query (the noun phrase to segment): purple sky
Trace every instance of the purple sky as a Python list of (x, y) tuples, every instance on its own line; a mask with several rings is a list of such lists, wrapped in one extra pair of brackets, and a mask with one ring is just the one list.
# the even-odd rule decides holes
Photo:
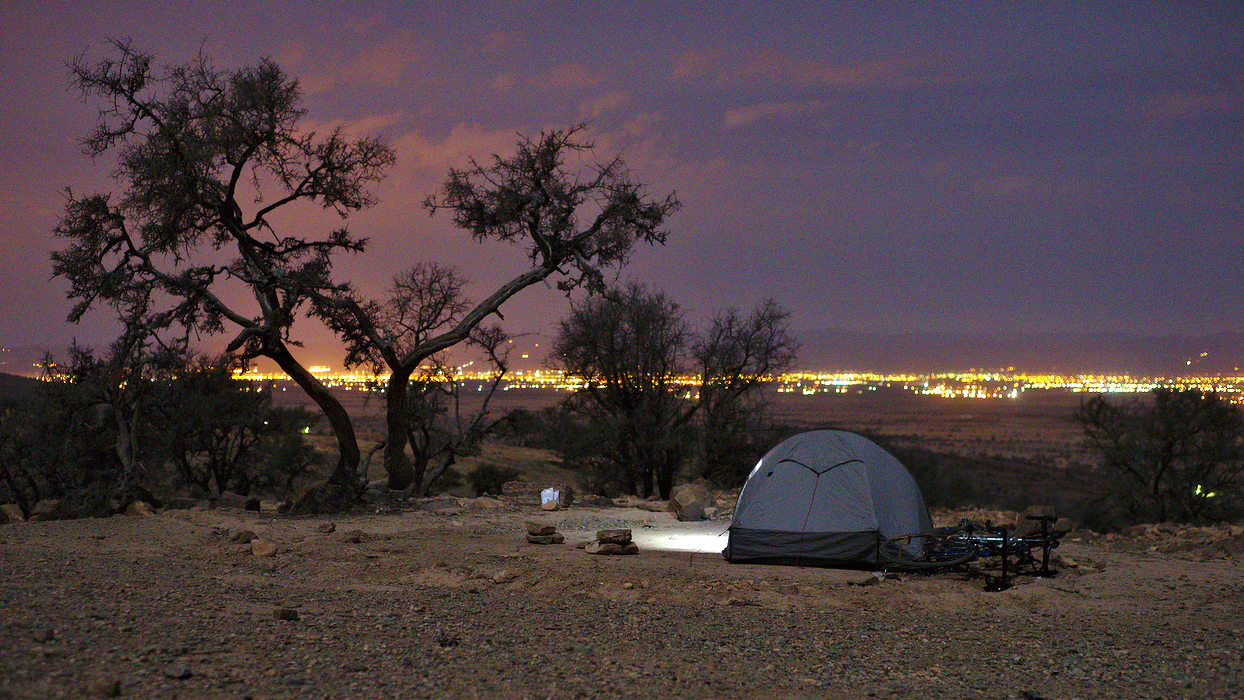
[[(624, 275), (663, 289), (697, 316), (773, 296), (793, 311), (795, 327), (895, 332), (1123, 331), (1146, 334), (1244, 331), (1244, 11), (1239, 3), (1041, 4), (844, 3), (824, 10), (745, 3), (669, 11), (663, 3), (532, 3), (527, 5), (363, 3), (270, 4), (194, 3), (194, 11), (152, 3), (15, 3), (0, 13), (0, 151), (0, 231), (6, 252), (0, 296), (0, 342), (10, 345), (108, 339), (106, 312), (77, 328), (62, 323), (69, 306), (47, 260), (66, 185), (80, 192), (109, 190), (109, 163), (84, 160), (76, 142), (93, 124), (94, 112), (67, 89), (66, 61), (87, 46), (101, 52), (104, 37), (128, 37), (167, 60), (185, 60), (202, 46), (226, 68), (271, 56), (302, 83), (313, 126), (344, 123), (388, 137), (399, 161), (379, 191), (380, 205), (351, 219), (351, 230), (372, 240), (371, 252), (338, 268), (365, 288), (379, 292), (394, 272), (424, 258), (459, 264), (481, 297), (517, 272), (523, 259), (513, 250), (479, 246), (418, 206), (451, 166), (511, 149), (517, 134), (589, 120), (603, 158), (619, 151), (656, 193), (676, 190), (685, 208), (672, 219), (669, 246), (639, 252)], [(565, 298), (544, 288), (526, 292), (505, 309), (512, 331), (548, 331), (565, 310)], [(336, 222), (310, 216), (289, 223), (313, 232)], [(308, 321), (295, 334), (315, 342), (326, 334)]]

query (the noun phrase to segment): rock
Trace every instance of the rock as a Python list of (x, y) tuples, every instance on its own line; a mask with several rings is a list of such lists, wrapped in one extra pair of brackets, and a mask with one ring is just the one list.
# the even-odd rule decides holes
[(97, 679), (89, 681), (83, 685), (83, 690), (84, 694), (90, 697), (103, 698), (121, 697), (121, 680), (114, 678), (107, 679)]
[(614, 500), (606, 496), (596, 495), (585, 495), (577, 500), (583, 505), (599, 507), (607, 507), (615, 505)]
[(244, 510), (248, 501), (248, 498), (231, 491), (223, 491), (215, 500), (215, 506), (218, 508), (234, 508), (240, 510)]
[(596, 532), (596, 539), (602, 543), (610, 543), (622, 545), (626, 545), (632, 541), (632, 533), (630, 529), (609, 529)]
[(229, 539), (230, 542), (242, 544), (249, 544), (258, 537), (257, 534), (249, 530), (241, 530), (232, 534)]
[(544, 511), (556, 511), (562, 509), (558, 500), (554, 499), (555, 500), (549, 500), (542, 503), (541, 508)]
[(326, 521), (318, 524), (316, 528), (316, 532), (323, 534), (331, 534), (335, 532), (336, 528), (335, 523)]
[(299, 618), (299, 614), (296, 609), (287, 607), (276, 607), (273, 611), (273, 618), (277, 620), (292, 621), (297, 621)]
[(351, 543), (355, 544), (363, 542), (366, 538), (366, 535), (360, 530), (352, 530), (339, 535), (340, 539), (343, 543)]
[(501, 500), (484, 496), (480, 496), (468, 501), (466, 507), (473, 510), (497, 510), (505, 507), (505, 503)]
[(879, 572), (872, 572), (867, 574), (854, 576), (848, 579), (848, 584), (856, 586), (871, 586), (880, 584), (884, 578), (883, 574)]
[(260, 512), (262, 507), (261, 501), (256, 498), (250, 498), (245, 501), (244, 508), (247, 511), (256, 512)]
[(633, 507), (644, 511), (661, 513), (669, 511), (669, 507), (666, 501), (641, 501), (633, 504)]
[(456, 515), (461, 513), (463, 509), (457, 498), (451, 497), (439, 497), (427, 501), (419, 505), (420, 509), (439, 515)]
[(56, 636), (54, 628), (42, 628), (34, 632), (33, 639), (36, 643), (45, 644), (54, 640)]
[(525, 525), (528, 534), (535, 535), (552, 535), (556, 530), (555, 525), (547, 522), (532, 520), (526, 520)]
[(145, 502), (138, 500), (134, 500), (125, 508), (124, 515), (132, 517), (153, 517), (155, 514)]
[(706, 485), (699, 482), (679, 485), (673, 489), (668, 505), (669, 510), (681, 521), (697, 521), (705, 519), (705, 509), (717, 505)]
[(620, 544), (596, 540), (587, 544), (585, 550), (588, 554), (607, 555), (624, 555), (637, 554), (639, 550), (637, 545), (632, 542), (625, 544)]
[(578, 549), (584, 549), (591, 544), (594, 540), (588, 541), (583, 541), (576, 543), (575, 547)]
[(1150, 536), (1153, 532), (1153, 526), (1142, 524), (1125, 527), (1121, 532), (1122, 535), (1128, 537), (1133, 538)]
[(188, 664), (182, 663), (174, 663), (165, 667), (162, 671), (163, 675), (167, 678), (181, 680), (187, 679), (194, 676)]
[(164, 506), (165, 510), (189, 510), (195, 507), (200, 500), (188, 497), (171, 497), (164, 500)]
[(496, 584), (502, 584), (512, 582), (518, 577), (517, 573), (507, 569), (504, 569), (494, 574), (490, 579)]
[(277, 546), (273, 543), (260, 539), (256, 539), (251, 542), (252, 548), (252, 553), (257, 557), (275, 557), (277, 550)]
[(60, 503), (59, 499), (45, 499), (36, 503), (31, 509), (29, 520), (31, 522), (37, 522), (55, 520), (57, 510)]
[(711, 520), (716, 519), (719, 514), (719, 509), (714, 506), (710, 506), (703, 509), (704, 519)]
[(25, 518), (19, 505), (15, 504), (4, 504), (0, 506), (0, 524), (19, 523), (24, 522)]
[(553, 532), (555, 533), (544, 535), (539, 535), (527, 534), (526, 537), (527, 542), (534, 544), (548, 545), (551, 544), (560, 544), (565, 541), (564, 534)]
[(779, 584), (776, 588), (776, 590), (779, 594), (786, 595), (800, 595), (800, 587), (796, 584)]
[(557, 493), (557, 501), (561, 509), (569, 507), (574, 502), (574, 490), (570, 485), (564, 484), (538, 483), (513, 481), (504, 484), (502, 488), (502, 497), (505, 501), (519, 505), (536, 506), (543, 506), (544, 500), (540, 497), (546, 489), (555, 489)]
[(627, 590), (634, 589), (634, 585), (631, 581), (627, 581), (622, 583), (622, 588)]

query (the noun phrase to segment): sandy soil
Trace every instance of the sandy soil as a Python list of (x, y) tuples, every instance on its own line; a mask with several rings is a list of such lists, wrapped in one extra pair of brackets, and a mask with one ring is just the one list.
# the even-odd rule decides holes
[[(667, 514), (620, 508), (574, 508), (551, 515), (511, 507), (437, 514), (422, 510), (298, 520), (232, 510), (168, 512), (157, 516), (0, 525), (0, 698), (140, 697), (145, 698), (674, 697), (1223, 698), (1244, 696), (1242, 566), (1230, 558), (1162, 552), (1146, 540), (1067, 540), (1059, 551), (1066, 563), (1056, 579), (1022, 578), (1006, 593), (985, 593), (980, 579), (964, 574), (906, 575), (871, 586), (852, 585), (862, 571), (727, 564), (720, 556), (726, 522), (679, 524)], [(631, 527), (642, 551), (638, 556), (595, 557), (574, 546), (604, 527)], [(528, 545), (523, 521), (550, 517), (568, 540), (563, 545)], [(275, 557), (256, 556), (262, 546), (231, 541), (245, 530), (276, 546)]]

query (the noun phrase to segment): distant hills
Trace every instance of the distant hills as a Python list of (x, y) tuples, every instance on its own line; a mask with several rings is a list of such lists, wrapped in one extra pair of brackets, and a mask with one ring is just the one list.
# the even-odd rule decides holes
[(974, 369), (989, 371), (1014, 367), (1014, 371), (1032, 374), (1049, 373), (1080, 374), (1098, 373), (1127, 374), (1135, 376), (1238, 375), (1244, 364), (1244, 333), (1225, 332), (1204, 336), (1145, 336), (1122, 333), (1048, 334), (1027, 333), (1007, 334), (965, 334), (941, 333), (881, 334), (834, 330), (799, 332), (802, 343), (801, 366), (809, 370), (931, 373)]
[[(1004, 334), (918, 333), (887, 334), (825, 329), (794, 331), (803, 345), (799, 367), (809, 371), (843, 371), (889, 373), (928, 373), (975, 370), (993, 371), (1013, 367), (1017, 373), (1128, 374), (1133, 376), (1240, 375), (1244, 362), (1244, 332), (1223, 332), (1202, 336), (1180, 335), (1150, 336), (1122, 333), (1026, 333)], [(0, 347), (0, 373), (37, 377), (36, 363), (44, 356), (44, 346)], [(520, 339), (523, 349), (511, 356), (513, 370), (541, 369), (548, 338), (533, 336)], [(309, 365), (325, 364), (340, 372), (341, 352), (329, 344), (319, 344), (302, 349)], [(64, 358), (63, 348), (57, 354)]]

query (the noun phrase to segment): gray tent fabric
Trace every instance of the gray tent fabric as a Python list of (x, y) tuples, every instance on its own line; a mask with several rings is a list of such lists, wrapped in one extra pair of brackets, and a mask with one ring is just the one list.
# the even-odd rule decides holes
[[(917, 483), (897, 459), (867, 438), (846, 431), (820, 430), (795, 435), (770, 450), (750, 473), (736, 505), (724, 556), (729, 562), (774, 563), (800, 563), (812, 565), (874, 564), (879, 541), (893, 537), (931, 532), (932, 522)], [(918, 551), (918, 541), (910, 545)]]

